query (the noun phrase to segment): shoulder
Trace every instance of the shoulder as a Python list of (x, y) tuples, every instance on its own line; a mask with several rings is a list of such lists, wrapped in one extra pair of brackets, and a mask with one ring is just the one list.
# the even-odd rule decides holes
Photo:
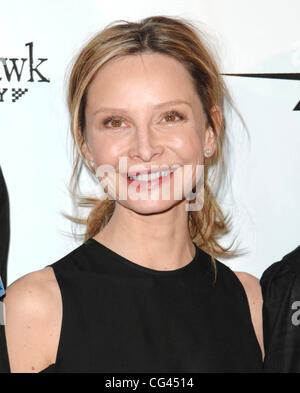
[[(253, 275), (249, 273), (237, 271), (233, 271), (229, 266), (217, 260), (217, 267), (218, 271), (225, 273), (228, 278), (230, 279), (229, 284), (232, 285), (232, 278), (239, 283), (239, 287), (241, 283), (245, 291), (248, 299), (252, 303), (262, 302), (262, 298), (261, 287), (259, 279)], [(238, 281), (235, 279), (238, 278)]]
[(6, 295), (4, 299), (5, 309), (5, 329), (10, 366), (12, 372), (37, 372), (55, 362), (56, 352), (60, 330), (60, 323), (62, 312), (62, 307), (60, 291), (52, 268), (48, 267), (41, 270), (30, 273), (18, 279), (7, 288)]
[(259, 344), (261, 348), (262, 354), (264, 354), (263, 335), (262, 314), (263, 299), (259, 279), (252, 275), (248, 273), (244, 272), (239, 272), (233, 271), (243, 286), (244, 289), (247, 296), (251, 317), (252, 322), (257, 339)]
[(244, 288), (248, 298), (249, 301), (249, 297), (252, 302), (258, 301), (262, 302), (262, 299), (260, 282), (258, 278), (248, 273), (244, 272), (240, 272), (234, 271), (235, 274), (239, 280), (242, 284)]

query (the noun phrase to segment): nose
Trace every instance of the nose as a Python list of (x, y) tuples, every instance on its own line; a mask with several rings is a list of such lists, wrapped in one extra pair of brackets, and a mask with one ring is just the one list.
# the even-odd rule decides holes
[(162, 137), (158, 135), (155, 135), (155, 131), (149, 127), (145, 126), (141, 126), (136, 128), (136, 132), (133, 137), (132, 141), (129, 148), (128, 155), (133, 161), (139, 161), (150, 162), (154, 161), (162, 154), (164, 149), (163, 144)]

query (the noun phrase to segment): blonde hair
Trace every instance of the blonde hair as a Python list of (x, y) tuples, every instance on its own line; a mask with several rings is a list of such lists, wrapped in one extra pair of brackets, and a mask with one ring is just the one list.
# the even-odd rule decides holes
[[(68, 89), (68, 105), (71, 121), (71, 130), (74, 142), (74, 167), (69, 186), (74, 206), (92, 208), (87, 218), (82, 218), (65, 215), (74, 222), (86, 226), (84, 241), (95, 235), (104, 228), (112, 216), (115, 208), (115, 200), (107, 199), (102, 201), (98, 198), (85, 196), (78, 193), (80, 176), (84, 165), (92, 175), (96, 172), (82, 152), (82, 147), (85, 140), (85, 106), (88, 87), (96, 73), (103, 65), (111, 60), (124, 56), (138, 54), (151, 51), (169, 55), (183, 64), (192, 76), (197, 92), (201, 100), (208, 124), (212, 129), (216, 136), (217, 145), (215, 154), (209, 158), (205, 158), (204, 167), (204, 204), (201, 211), (188, 211), (188, 222), (190, 235), (193, 242), (204, 251), (210, 254), (214, 268), (216, 268), (215, 257), (229, 257), (237, 254), (237, 250), (231, 250), (232, 244), (225, 248), (220, 245), (218, 241), (219, 237), (229, 232), (232, 218), (224, 215), (208, 182), (208, 168), (215, 168), (217, 173), (222, 176), (224, 169), (224, 162), (223, 149), (226, 125), (225, 124), (224, 107), (225, 99), (232, 104), (232, 100), (220, 73), (215, 59), (201, 34), (192, 23), (182, 18), (162, 16), (152, 16), (144, 19), (138, 23), (125, 21), (116, 21), (122, 23), (110, 25), (93, 37), (81, 51), (76, 59), (71, 72)], [(210, 110), (216, 104), (222, 110), (223, 118), (221, 129), (216, 132), (216, 125), (212, 118)], [(190, 203), (196, 202), (194, 198)]]

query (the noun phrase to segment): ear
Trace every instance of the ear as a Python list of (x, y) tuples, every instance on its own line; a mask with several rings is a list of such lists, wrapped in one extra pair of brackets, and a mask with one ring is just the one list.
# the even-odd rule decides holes
[(221, 129), (222, 125), (223, 119), (222, 111), (220, 107), (216, 105), (214, 105), (211, 109), (210, 111), (212, 119), (214, 123), (216, 133), (215, 133), (210, 125), (208, 125), (205, 132), (204, 147), (204, 152), (208, 147), (210, 150), (210, 154), (206, 156), (212, 156), (215, 152), (217, 144), (216, 145), (216, 140), (220, 134)]

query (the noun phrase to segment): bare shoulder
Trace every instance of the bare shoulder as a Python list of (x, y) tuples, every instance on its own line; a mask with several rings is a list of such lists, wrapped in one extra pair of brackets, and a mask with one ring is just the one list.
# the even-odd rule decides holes
[(56, 355), (60, 332), (62, 313), (62, 305), (60, 292), (52, 267), (47, 268), (27, 274), (14, 282), (7, 288), (6, 295), (4, 299), (5, 307), (5, 331), (11, 372), (38, 372), (55, 362)]
[(244, 272), (238, 272), (236, 271), (234, 272), (244, 286), (247, 296), (249, 295), (252, 302), (259, 301), (263, 302), (262, 301), (262, 296), (260, 283), (258, 278), (248, 273)]
[(238, 272), (234, 272), (242, 284), (246, 293), (250, 310), (252, 323), (262, 352), (263, 358), (264, 356), (263, 332), (262, 317), (262, 312), (263, 300), (260, 283), (258, 278), (248, 273), (244, 272)]

